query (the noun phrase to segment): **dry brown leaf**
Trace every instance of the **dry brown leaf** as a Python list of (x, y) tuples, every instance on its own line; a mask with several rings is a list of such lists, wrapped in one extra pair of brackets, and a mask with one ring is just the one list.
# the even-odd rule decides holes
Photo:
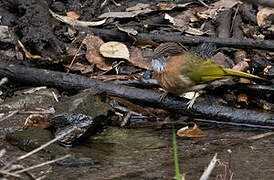
[(193, 35), (200, 36), (205, 34), (209, 32), (210, 31), (205, 32), (201, 31), (201, 30), (196, 28), (188, 27), (189, 28), (185, 30), (185, 33)]
[(246, 61), (242, 61), (240, 62), (232, 68), (233, 70), (242, 71), (247, 71), (245, 70), (249, 69), (249, 65)]
[(271, 25), (272, 23), (272, 22), (267, 20), (268, 17), (272, 15), (273, 17), (274, 12), (274, 8), (264, 7), (262, 8), (260, 8), (257, 14), (257, 22), (260, 27), (268, 25)]
[(113, 99), (121, 106), (125, 107), (130, 110), (141, 114), (143, 115), (152, 117), (157, 118), (157, 116), (155, 116), (154, 111), (155, 113), (156, 109), (145, 107), (135, 104), (125, 99), (114, 97), (115, 98), (111, 98)]
[(98, 17), (101, 18), (106, 18), (110, 17), (117, 18), (129, 18), (134, 17), (140, 14), (144, 14), (154, 11), (148, 7), (151, 7), (149, 6), (151, 5), (147, 4), (138, 3), (136, 6), (132, 7), (126, 9), (126, 12), (108, 12), (103, 14)]
[(50, 126), (50, 122), (48, 116), (49, 115), (34, 114), (30, 114), (32, 115), (28, 116), (24, 124), (25, 127), (38, 127), (44, 129), (49, 127)]
[(203, 131), (199, 129), (199, 128), (195, 123), (193, 127), (189, 127), (187, 126), (178, 130), (177, 133), (178, 136), (181, 137), (205, 137), (206, 135)]
[(151, 59), (147, 57), (143, 57), (142, 51), (138, 48), (134, 48), (130, 53), (130, 57), (129, 62), (130, 62), (134, 65), (141, 68), (149, 70), (152, 70), (151, 61)]
[(100, 46), (100, 52), (104, 57), (115, 58), (119, 58), (129, 60), (129, 51), (127, 47), (127, 46), (122, 43), (113, 41), (111, 41), (106, 43), (105, 43)]
[(218, 52), (218, 53), (211, 57), (210, 60), (217, 64), (218, 65), (222, 67), (229, 68), (230, 68), (230, 66), (231, 64), (232, 66), (231, 61), (229, 58), (230, 57), (228, 57), (221, 52)]
[(176, 7), (182, 8), (188, 6), (188, 5), (194, 3), (192, 2), (182, 4), (168, 3), (163, 3), (161, 2), (156, 5), (156, 6), (160, 8), (162, 10), (171, 10)]
[(210, 8), (206, 9), (208, 10), (202, 11), (197, 13), (197, 16), (201, 17), (199, 18), (207, 19), (212, 18), (210, 19), (215, 19), (218, 13), (219, 12), (227, 9), (231, 9), (233, 7), (240, 2), (236, 0), (221, 0), (216, 2), (212, 4), (211, 4)]
[(250, 104), (248, 102), (248, 98), (246, 94), (242, 93), (238, 95), (237, 100), (238, 103), (243, 103), (247, 105)]
[(77, 19), (80, 18), (80, 13), (73, 11), (68, 11), (70, 12), (66, 12), (67, 16), (73, 18), (73, 19)]
[(64, 66), (71, 70), (76, 71), (80, 71), (82, 75), (83, 74), (87, 74), (93, 72), (93, 66), (91, 65), (86, 65), (76, 62), (78, 63), (71, 64), (73, 65), (67, 64)]
[(13, 40), (12, 36), (9, 31), (9, 27), (7, 26), (0, 25), (0, 41), (5, 42), (12, 42)]
[(142, 10), (150, 7), (150, 4), (138, 3), (136, 5), (132, 7), (126, 8), (126, 11), (133, 11)]
[(190, 20), (186, 18), (181, 18), (171, 17), (170, 15), (166, 14), (165, 13), (164, 19), (169, 20), (170, 23), (174, 25), (172, 26), (175, 26), (175, 28), (183, 32), (188, 28), (189, 22)]
[(135, 30), (135, 29), (127, 27), (123, 27), (118, 24), (116, 24), (116, 26), (118, 29), (119, 30), (123, 32), (125, 32), (129, 34), (130, 35), (137, 35), (138, 33), (139, 32)]
[(112, 69), (111, 64), (105, 61), (104, 57), (101, 56), (100, 53), (99, 49), (102, 44), (104, 43), (103, 40), (96, 36), (95, 36), (88, 34), (84, 40), (83, 39), (83, 44), (85, 44), (87, 49), (86, 56), (87, 60), (92, 64), (96, 65), (96, 67), (102, 70), (107, 70), (105, 71)]

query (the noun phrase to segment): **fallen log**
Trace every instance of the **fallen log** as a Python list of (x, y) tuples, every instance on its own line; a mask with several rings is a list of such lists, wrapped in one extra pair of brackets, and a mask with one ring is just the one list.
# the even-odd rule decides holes
[(140, 103), (144, 106), (151, 106), (165, 109), (173, 112), (191, 116), (191, 117), (212, 120), (257, 125), (261, 128), (264, 127), (270, 129), (274, 129), (274, 113), (262, 112), (246, 109), (239, 109), (232, 107), (224, 106), (214, 103), (206, 101), (200, 102), (196, 102), (192, 109), (187, 109), (187, 104), (188, 100), (183, 98), (167, 96), (164, 100), (160, 101), (161, 93), (151, 90), (143, 89), (132, 87), (114, 84), (110, 82), (103, 82), (99, 80), (85, 77), (69, 73), (58, 72), (40, 69), (26, 67), (24, 66), (10, 64), (0, 61), (0, 77), (7, 77), (9, 80), (22, 82), (33, 85), (45, 85), (49, 87), (53, 87), (68, 90), (81, 90), (89, 88), (95, 88), (108, 94), (114, 96), (122, 97), (132, 101)]
[[(173, 32), (171, 33), (164, 33), (158, 32), (160, 33), (138, 33), (134, 38), (138, 39), (136, 40), (147, 39), (152, 40), (158, 42), (176, 42), (185, 45), (193, 46), (198, 45), (204, 43), (212, 43), (219, 47), (229, 47), (243, 49), (248, 49), (248, 48), (268, 50), (274, 50), (274, 40), (270, 40), (256, 39), (258, 40), (251, 39), (247, 39), (225, 38), (212, 37), (194, 36), (185, 36), (180, 33)], [(93, 34), (109, 41), (113, 40), (122, 41), (128, 41), (131, 37), (127, 33), (121, 32), (117, 30), (91, 28), (75, 27), (79, 30), (88, 33)]]

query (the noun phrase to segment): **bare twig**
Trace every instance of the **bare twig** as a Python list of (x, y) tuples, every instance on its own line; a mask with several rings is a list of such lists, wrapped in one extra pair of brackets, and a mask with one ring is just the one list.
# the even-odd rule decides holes
[(266, 133), (265, 133), (257, 135), (252, 136), (247, 138), (247, 139), (251, 141), (251, 140), (255, 140), (259, 139), (273, 135), (274, 135), (274, 132), (268, 132)]
[(215, 153), (214, 157), (213, 157), (208, 166), (204, 171), (201, 177), (200, 176), (200, 180), (205, 180), (209, 179), (209, 177), (214, 168), (217, 161), (217, 153)]
[(201, 0), (198, 0), (202, 5), (208, 8), (210, 7), (206, 4), (206, 3)]
[(28, 157), (41, 150), (53, 143), (57, 141), (65, 136), (69, 134), (76, 129), (74, 128), (69, 131), (59, 136), (44, 144), (30, 152), (17, 158), (12, 161), (11, 161), (0, 170), (4, 170), (6, 169), (11, 165), (17, 161), (22, 160)]
[(55, 162), (60, 161), (67, 158), (71, 156), (72, 155), (68, 154), (64, 156), (53, 160), (44, 162), (30, 167), (20, 170), (13, 172), (13, 174), (19, 174), (33, 169), (41, 167), (46, 165), (51, 164)]
[(13, 173), (7, 172), (9, 171), (0, 170), (0, 174), (5, 175), (16, 177), (20, 177), (20, 175)]
[(4, 117), (0, 119), (0, 122), (5, 120), (6, 119), (7, 119), (12, 116), (16, 114), (17, 112), (18, 114), (18, 110), (14, 110), (16, 111), (11, 111), (11, 113)]
[[(161, 42), (174, 42), (181, 43), (184, 45), (192, 45), (190, 46), (197, 45), (203, 43), (213, 43), (217, 46), (222, 47), (230, 47), (243, 49), (246, 48), (251, 48), (269, 50), (274, 50), (274, 41), (272, 40), (262, 40), (247, 39), (225, 38), (208, 37), (196, 36), (186, 36), (182, 35), (179, 33), (166, 33), (156, 32), (154, 33), (139, 33), (134, 37), (138, 40), (145, 39), (151, 39), (152, 41)], [(92, 33), (102, 38), (106, 38), (109, 40), (111, 40), (128, 41), (128, 37), (127, 33), (122, 32), (115, 30), (104, 29), (92, 28), (93, 29), (87, 28), (77, 27), (75, 28), (79, 30), (88, 33)]]

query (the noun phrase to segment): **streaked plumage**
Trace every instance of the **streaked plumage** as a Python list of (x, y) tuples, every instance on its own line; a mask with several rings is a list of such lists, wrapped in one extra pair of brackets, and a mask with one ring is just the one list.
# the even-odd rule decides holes
[(223, 68), (213, 62), (199, 56), (198, 56), (191, 52), (185, 51), (182, 47), (175, 43), (164, 43), (159, 46), (155, 49), (153, 58), (152, 59), (152, 66), (154, 70), (154, 76), (160, 85), (169, 92), (176, 94), (181, 94), (190, 91), (197, 91), (202, 89), (209, 83), (215, 80), (219, 79), (228, 78), (233, 76), (242, 77), (250, 79), (255, 79), (266, 80), (262, 78), (251, 74), (238, 71), (227, 68)]

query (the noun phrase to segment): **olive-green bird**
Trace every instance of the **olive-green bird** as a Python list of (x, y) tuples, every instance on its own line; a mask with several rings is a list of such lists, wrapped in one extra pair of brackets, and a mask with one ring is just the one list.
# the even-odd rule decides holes
[[(156, 48), (152, 60), (152, 65), (154, 73), (154, 77), (163, 88), (168, 92), (179, 95), (190, 91), (194, 91), (196, 92), (206, 87), (206, 85), (215, 80), (233, 77), (241, 77), (249, 79), (253, 79), (266, 80), (266, 79), (251, 74), (222, 67), (218, 65), (213, 62), (199, 56), (189, 51), (185, 51), (181, 46), (176, 43), (163, 43)], [(192, 107), (193, 104), (196, 98), (193, 98), (188, 104), (188, 108)]]

